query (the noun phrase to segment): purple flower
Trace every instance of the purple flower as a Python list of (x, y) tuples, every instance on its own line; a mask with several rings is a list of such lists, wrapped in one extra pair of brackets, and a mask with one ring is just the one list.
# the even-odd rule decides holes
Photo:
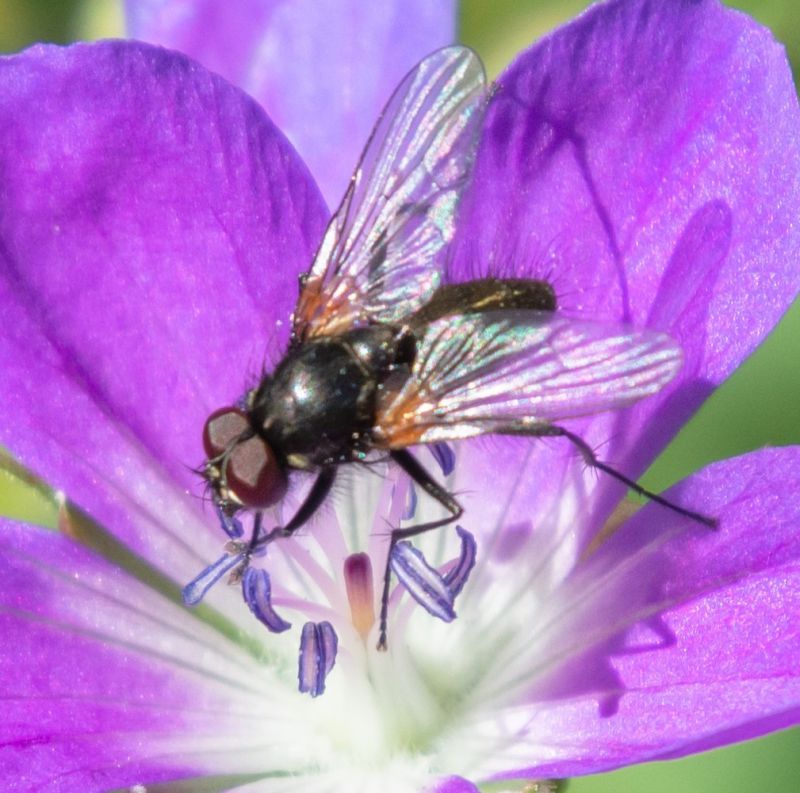
[[(433, 507), (422, 493), (415, 504), (405, 477), (354, 473), (300, 536), (272, 545), (243, 586), (215, 586), (198, 609), (183, 608), (180, 590), (239, 534), (203, 505), (194, 466), (202, 461), (201, 428), (212, 409), (235, 402), (266, 356), (274, 362), (284, 348), (299, 275), (308, 267), (328, 215), (311, 174), (258, 104), (185, 56), (141, 44), (111, 42), (65, 48), (39, 47), (0, 62), (0, 188), (1, 442), (55, 490), (61, 533), (6, 522), (0, 535), (1, 680), (0, 779), (5, 790), (91, 791), (211, 777), (218, 788), (257, 791), (371, 790), (464, 793), (486, 779), (562, 777), (696, 751), (794, 724), (800, 713), (799, 451), (766, 450), (711, 466), (670, 491), (670, 499), (720, 519), (714, 533), (653, 503), (633, 513), (614, 481), (587, 471), (567, 442), (496, 438), (460, 443), (446, 482), (466, 507), (461, 523), (477, 538), (475, 567), (466, 533), (440, 531), (413, 543), (458, 595), (455, 621), (437, 621), (398, 588), (391, 597), (389, 653), (375, 653), (373, 571), (382, 571), (387, 529), (412, 510), (421, 522)], [(488, 272), (552, 278), (564, 313), (666, 330), (684, 349), (682, 374), (661, 393), (623, 412), (569, 423), (623, 473), (637, 477), (695, 409), (772, 328), (798, 291), (800, 161), (797, 101), (782, 51), (761, 27), (714, 1), (618, 0), (597, 7), (521, 56), (500, 79), (487, 114), (472, 186), (462, 206), (447, 277), (457, 280)], [(307, 646), (321, 647), (317, 662), (300, 665), (300, 681), (316, 699), (298, 693), (297, 630)], [(290, 515), (308, 481), (297, 475), (281, 511)], [(429, 574), (411, 553), (403, 561), (414, 578)], [(342, 181), (338, 166), (324, 173), (329, 193)]]
[(239, 0), (235, 3), (220, 3), (216, 0), (125, 0), (129, 35), (187, 53), (240, 87), (259, 101), (308, 165), (329, 206), (338, 205), (362, 147), (383, 104), (407, 70), (428, 53), (452, 42), (455, 35), (455, 0), (383, 0), (379, 3), (366, 3), (355, 0), (292, 0), (291, 4), (272, 0)]

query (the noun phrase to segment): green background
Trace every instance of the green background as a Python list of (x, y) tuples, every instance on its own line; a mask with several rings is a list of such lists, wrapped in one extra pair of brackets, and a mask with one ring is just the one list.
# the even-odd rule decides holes
[[(800, 303), (793, 308), (759, 350), (718, 390), (645, 476), (642, 483), (657, 491), (713, 460), (734, 456), (766, 445), (800, 444)], [(800, 793), (800, 728), (746, 743), (675, 761), (642, 765), (607, 774), (573, 780), (569, 785), (570, 793), (619, 793), (623, 791), (649, 791), (653, 793)], [(461, 39), (479, 51), (493, 76), (518, 52), (551, 28), (566, 20), (588, 4), (579, 0), (464, 0), (461, 5)], [(121, 10), (115, 0), (0, 0), (0, 52), (13, 52), (36, 40), (64, 41), (121, 34)], [(800, 2), (796, 0), (755, 0), (728, 3), (743, 9), (765, 23), (786, 46), (796, 74), (800, 74)], [(0, 512), (53, 526), (52, 509), (0, 470)]]

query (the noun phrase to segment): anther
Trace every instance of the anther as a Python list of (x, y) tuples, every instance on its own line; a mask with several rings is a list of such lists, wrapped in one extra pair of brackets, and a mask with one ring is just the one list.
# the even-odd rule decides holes
[(396, 544), (392, 550), (390, 563), (392, 570), (411, 596), (432, 615), (446, 622), (452, 621), (456, 616), (453, 606), (453, 594), (438, 571), (429, 565), (420, 551), (415, 548), (407, 540)]
[(254, 616), (272, 632), (282, 632), (290, 628), (291, 624), (279, 616), (272, 607), (270, 579), (266, 571), (261, 569), (247, 568), (242, 578), (242, 593), (244, 599)]
[(312, 697), (316, 697), (324, 693), (326, 679), (334, 665), (338, 647), (338, 638), (330, 622), (324, 621), (319, 623), (308, 622), (303, 626), (300, 645), (298, 678), (300, 692), (309, 693)]
[(244, 531), (241, 521), (234, 516), (227, 514), (220, 504), (214, 503), (220, 524), (223, 530), (231, 539), (238, 539), (243, 535)]
[(456, 526), (456, 530), (461, 540), (461, 550), (457, 564), (445, 574), (444, 581), (455, 598), (462, 590), (475, 564), (477, 553), (477, 544), (472, 534), (460, 526)]
[(455, 453), (451, 447), (445, 442), (439, 442), (427, 446), (430, 452), (439, 465), (444, 476), (449, 476), (455, 468)]
[(184, 603), (188, 606), (193, 606), (198, 604), (213, 585), (228, 572), (233, 570), (245, 561), (247, 555), (244, 549), (237, 553), (227, 553), (203, 570), (199, 575), (183, 588), (182, 595)]
[(416, 489), (413, 482), (410, 482), (407, 489), (406, 502), (405, 508), (402, 516), (402, 520), (409, 520), (413, 518), (416, 512), (418, 500)]

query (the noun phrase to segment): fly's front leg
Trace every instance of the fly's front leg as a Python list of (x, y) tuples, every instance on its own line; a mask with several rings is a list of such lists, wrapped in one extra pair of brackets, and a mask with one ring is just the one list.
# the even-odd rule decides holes
[(255, 539), (255, 531), (254, 534), (253, 547), (263, 547), (278, 538), (290, 536), (311, 518), (324, 501), (330, 491), (335, 479), (335, 469), (331, 467), (322, 468), (310, 490), (295, 514), (284, 526), (274, 528), (261, 538)]
[(383, 651), (387, 649), (387, 632), (389, 592), (391, 577), (391, 569), (390, 564), (394, 547), (398, 542), (453, 523), (463, 514), (463, 509), (453, 496), (435, 481), (427, 471), (407, 450), (390, 451), (391, 458), (427, 493), (436, 500), (451, 513), (448, 517), (407, 528), (394, 528), (391, 533), (384, 574), (379, 625), (379, 637), (377, 649)]

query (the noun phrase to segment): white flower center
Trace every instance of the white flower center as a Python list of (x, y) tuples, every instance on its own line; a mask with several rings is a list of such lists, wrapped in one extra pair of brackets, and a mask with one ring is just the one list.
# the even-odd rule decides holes
[[(542, 605), (553, 579), (547, 573), (552, 558), (542, 560), (537, 570), (513, 571), (484, 556), (481, 544), (491, 533), (482, 533), (478, 548), (478, 566), (454, 605), (459, 618), (449, 624), (436, 619), (416, 603), (400, 585), (393, 585), (389, 609), (388, 652), (377, 651), (377, 616), (391, 528), (441, 518), (445, 510), (424, 494), (414, 500), (407, 475), (391, 469), (347, 472), (347, 488), (332, 497), (333, 509), (328, 506), (299, 535), (274, 543), (262, 563), (269, 572), (273, 586), (272, 604), (278, 613), (293, 623), (293, 643), (284, 634), (274, 637), (284, 653), (280, 677), (286, 687), (296, 688), (296, 629), (303, 620), (329, 621), (339, 637), (337, 661), (326, 681), (324, 694), (312, 700), (297, 694), (296, 718), (280, 724), (282, 746), (293, 731), (291, 742), (304, 747), (304, 759), (325, 775), (341, 772), (347, 779), (347, 789), (358, 789), (353, 780), (363, 777), (365, 789), (387, 789), (387, 767), (395, 767), (398, 790), (408, 790), (447, 769), (476, 765), (493, 750), (491, 745), (478, 746), (468, 738), (470, 725), (483, 723), (527, 687), (537, 668), (547, 672), (538, 647), (557, 626), (558, 614)], [(412, 539), (431, 566), (446, 570), (460, 552), (456, 529), (447, 526)], [(458, 467), (446, 486), (456, 491)], [(415, 501), (414, 515), (402, 520)], [(290, 515), (292, 504), (283, 508)]]

